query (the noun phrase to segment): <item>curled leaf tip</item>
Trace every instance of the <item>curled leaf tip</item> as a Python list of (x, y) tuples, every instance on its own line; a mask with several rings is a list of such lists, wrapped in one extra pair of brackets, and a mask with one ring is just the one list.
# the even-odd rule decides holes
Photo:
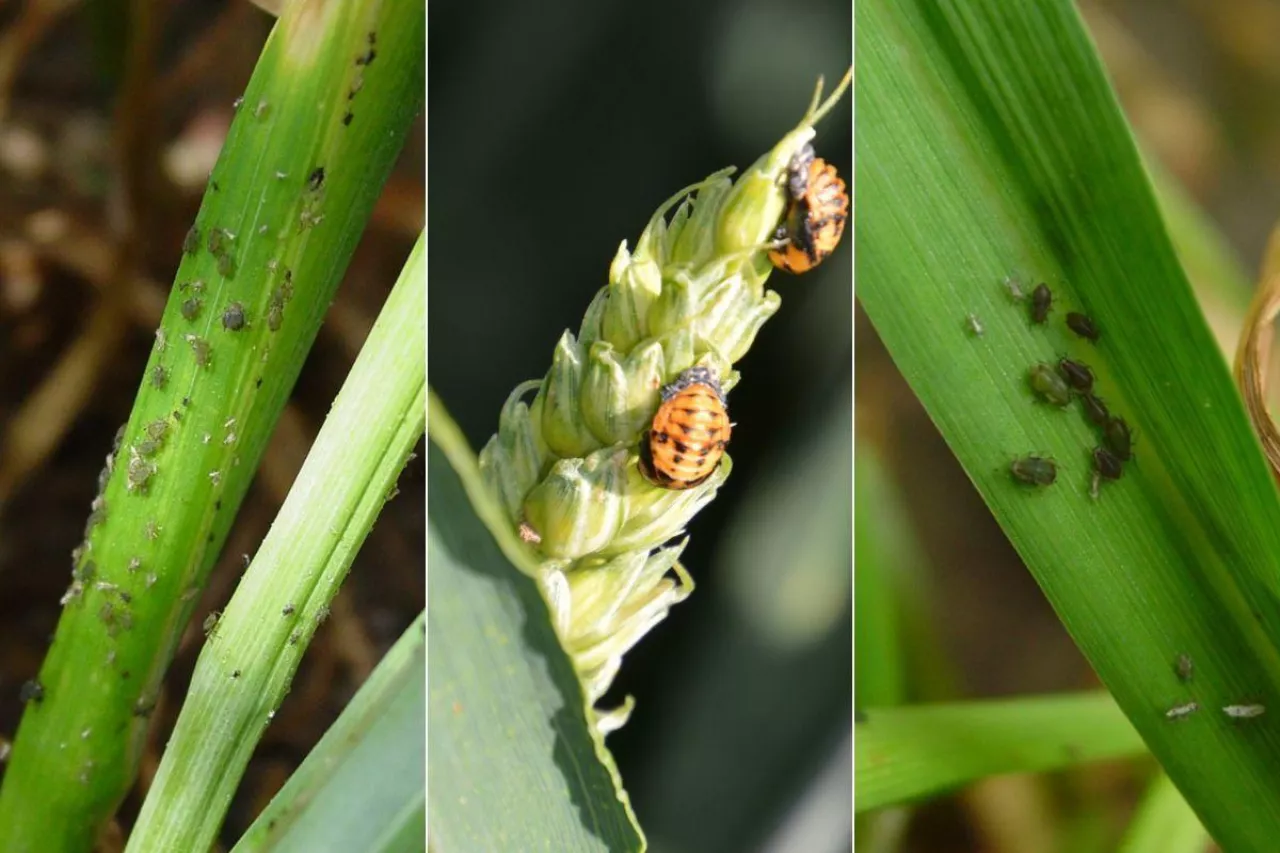
[(1248, 310), (1236, 353), (1234, 367), (1234, 377), (1245, 402), (1250, 421), (1261, 442), (1274, 476), (1280, 481), (1280, 432), (1267, 409), (1268, 377), (1268, 363), (1272, 353), (1274, 337), (1274, 321), (1280, 313), (1280, 224), (1271, 233), (1265, 253), (1258, 287)]

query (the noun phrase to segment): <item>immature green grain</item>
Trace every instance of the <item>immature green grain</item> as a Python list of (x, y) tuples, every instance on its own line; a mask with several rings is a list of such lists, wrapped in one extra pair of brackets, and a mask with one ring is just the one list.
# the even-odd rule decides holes
[[(659, 390), (692, 366), (709, 367), (727, 393), (740, 379), (733, 366), (748, 350), (761, 326), (780, 306), (780, 296), (764, 287), (773, 267), (766, 255), (789, 202), (786, 186), (791, 158), (815, 136), (814, 126), (839, 99), (851, 81), (851, 70), (827, 101), (821, 101), (821, 81), (802, 122), (734, 182), (729, 168), (675, 194), (659, 207), (631, 251), (624, 240), (609, 269), (608, 280), (590, 304), (577, 334), (565, 330), (556, 347), (546, 376), (517, 385), (500, 412), (498, 431), (479, 454), (481, 471), (520, 535), (540, 559), (536, 577), (548, 601), (559, 636), (574, 660), (592, 706), (610, 686), (625, 652), (693, 590), (693, 580), (677, 560), (685, 544), (667, 545), (714, 495), (733, 469), (729, 455), (703, 484), (680, 491), (649, 484), (637, 470), (639, 442), (660, 403)], [(596, 712), (596, 726), (606, 733), (625, 723), (630, 702), (614, 710)]]

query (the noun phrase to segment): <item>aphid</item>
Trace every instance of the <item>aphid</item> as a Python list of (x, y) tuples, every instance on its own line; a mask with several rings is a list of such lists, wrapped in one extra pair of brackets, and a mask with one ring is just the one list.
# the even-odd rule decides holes
[(155, 441), (162, 442), (167, 434), (168, 428), (168, 423), (166, 419), (162, 418), (158, 418), (148, 423), (144, 428), (147, 435)]
[(208, 240), (208, 250), (217, 257), (225, 253), (229, 247), (232, 236), (229, 232), (221, 228), (210, 229)]
[(1194, 672), (1194, 665), (1192, 660), (1186, 653), (1180, 653), (1175, 660), (1174, 669), (1175, 673), (1180, 681), (1187, 682), (1192, 679)]
[(542, 538), (540, 534), (530, 525), (525, 521), (521, 521), (517, 529), (518, 535), (523, 542), (534, 544), (540, 543)]
[(1235, 719), (1250, 719), (1260, 716), (1265, 713), (1265, 706), (1258, 704), (1246, 704), (1244, 705), (1230, 705), (1223, 708), (1223, 712), (1229, 717)]
[(1055, 483), (1057, 472), (1056, 464), (1052, 459), (1033, 455), (1029, 455), (1014, 460), (1011, 464), (1010, 471), (1015, 480), (1022, 484), (1037, 486), (1047, 486)]
[(150, 439), (145, 439), (133, 446), (133, 452), (140, 457), (148, 457), (154, 455), (159, 449), (159, 443)]
[(238, 302), (232, 302), (225, 310), (222, 316), (222, 324), (224, 328), (229, 331), (237, 331), (244, 328), (246, 321), (244, 309), (243, 305)]
[(44, 688), (40, 682), (34, 678), (23, 683), (19, 691), (19, 700), (23, 703), (33, 702), (38, 703), (42, 702), (44, 695)]
[(150, 373), (150, 381), (154, 388), (161, 389), (164, 387), (168, 379), (168, 371), (163, 365), (155, 364)]
[(1091, 392), (1094, 381), (1093, 373), (1087, 365), (1067, 358), (1061, 358), (1058, 363), (1058, 370), (1063, 379), (1075, 390), (1086, 393)]
[(1103, 401), (1091, 393), (1086, 393), (1081, 396), (1082, 407), (1088, 420), (1094, 424), (1101, 427), (1106, 425), (1110, 418), (1109, 412)]
[(140, 558), (135, 556), (131, 558), (127, 566), (127, 569), (130, 573), (135, 572), (141, 567), (141, 562)]
[(203, 631), (206, 637), (211, 636), (216, 629), (221, 615), (218, 611), (211, 611), (206, 617), (203, 623)]
[(192, 255), (198, 251), (200, 242), (200, 235), (199, 228), (194, 224), (186, 234), (182, 246), (183, 254)]
[(217, 257), (217, 269), (220, 275), (227, 279), (235, 277), (236, 267), (234, 257), (228, 252)]
[(354, 117), (353, 113), (350, 111), (346, 111), (342, 119), (342, 124), (345, 126), (349, 126)]
[(794, 274), (804, 273), (820, 264), (837, 246), (843, 234), (849, 210), (849, 198), (844, 180), (840, 178), (834, 166), (815, 156), (812, 147), (806, 144), (792, 159), (788, 173), (788, 191), (792, 198), (785, 216), (775, 233), (775, 239), (787, 241), (783, 245), (769, 250), (769, 258), (775, 267)]
[(140, 491), (145, 493), (151, 478), (157, 471), (157, 466), (138, 455), (134, 455), (130, 460), (127, 471), (127, 482), (126, 487), (128, 492)]
[(254, 117), (258, 119), (263, 119), (269, 115), (270, 109), (270, 104), (264, 100), (259, 102), (254, 111)]
[(315, 168), (308, 178), (308, 189), (313, 192), (317, 191), (322, 188), (325, 178), (325, 171), (323, 166)]
[(707, 367), (694, 367), (685, 371), (672, 383), (661, 390), (662, 402), (654, 416), (651, 427), (641, 438), (639, 467), (642, 475), (652, 483), (670, 489), (687, 489), (701, 484), (713, 473), (722, 458), (731, 430), (723, 391), (715, 374)]
[(273, 299), (269, 303), (267, 313), (267, 323), (269, 330), (273, 332), (278, 331), (282, 324), (283, 316), (283, 303)]
[(1060, 407), (1068, 406), (1071, 399), (1070, 389), (1060, 376), (1056, 373), (1050, 365), (1043, 363), (1039, 363), (1030, 368), (1028, 376), (1031, 387), (1047, 402)]
[(293, 603), (287, 603), (282, 610), (282, 615), (287, 616), (293, 615), (297, 609)]
[(971, 313), (966, 317), (966, 327), (971, 334), (975, 336), (982, 336), (985, 330), (981, 322), (977, 316)]
[(1108, 480), (1116, 480), (1123, 474), (1123, 466), (1121, 460), (1110, 451), (1102, 447), (1096, 447), (1093, 452), (1094, 469), (1099, 476)]
[(187, 335), (186, 339), (192, 348), (198, 367), (207, 367), (211, 359), (211, 350), (207, 341), (195, 335)]
[(1075, 334), (1092, 342), (1096, 342), (1099, 337), (1099, 331), (1091, 318), (1079, 312), (1071, 312), (1066, 315), (1066, 324)]
[(165, 333), (163, 329), (158, 328), (155, 332), (156, 341), (155, 348), (157, 352), (164, 352), (167, 347), (167, 341)]
[(1182, 719), (1187, 717), (1199, 710), (1199, 704), (1193, 701), (1185, 704), (1176, 706), (1168, 710), (1165, 715), (1167, 719), (1173, 720)]
[(238, 110), (242, 105), (244, 101), (244, 97), (239, 95), (233, 102), (233, 110)]
[(146, 521), (144, 528), (144, 536), (149, 540), (154, 541), (158, 539), (160, 531), (160, 528), (157, 522), (153, 519)]
[(1111, 417), (1106, 423), (1104, 430), (1104, 441), (1117, 458), (1123, 461), (1129, 460), (1132, 455), (1132, 439), (1130, 429), (1122, 417)]
[(202, 307), (202, 300), (195, 297), (190, 297), (182, 302), (180, 309), (183, 317), (189, 321), (193, 321), (198, 318)]
[(1027, 298), (1021, 287), (1021, 283), (1014, 276), (1008, 276), (1003, 280), (1003, 284), (1012, 299), (1016, 301), (1022, 301)]
[(1051, 310), (1053, 298), (1051, 291), (1045, 283), (1041, 283), (1032, 292), (1030, 310), (1032, 322), (1036, 324), (1044, 324)]

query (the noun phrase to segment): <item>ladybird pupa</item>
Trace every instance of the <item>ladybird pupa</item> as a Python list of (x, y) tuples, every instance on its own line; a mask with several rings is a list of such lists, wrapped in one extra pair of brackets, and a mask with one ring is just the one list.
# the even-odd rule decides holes
[(708, 479), (720, 463), (732, 430), (721, 385), (715, 374), (706, 367), (694, 367), (684, 372), (661, 392), (662, 402), (640, 444), (640, 473), (653, 484), (672, 489), (685, 489), (695, 487)]

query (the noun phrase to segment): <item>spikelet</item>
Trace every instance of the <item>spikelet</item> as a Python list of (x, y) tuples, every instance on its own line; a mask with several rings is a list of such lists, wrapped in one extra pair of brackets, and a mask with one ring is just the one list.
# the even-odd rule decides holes
[[(479, 454), (481, 473), (538, 561), (535, 577), (551, 609), (558, 635), (573, 660), (593, 708), (617, 674), (624, 654), (695, 587), (678, 558), (686, 542), (670, 545), (731, 474), (732, 461), (727, 453), (708, 480), (692, 489), (670, 490), (649, 483), (637, 470), (639, 441), (660, 404), (660, 389), (690, 367), (705, 366), (716, 372), (726, 393), (740, 380), (732, 365), (747, 352), (764, 322), (780, 308), (780, 296), (764, 287), (773, 267), (766, 255), (789, 203), (786, 185), (791, 158), (815, 136), (814, 124), (837, 102), (851, 82), (851, 69), (830, 97), (822, 102), (822, 80), (801, 123), (735, 181), (730, 167), (678, 192), (659, 207), (631, 251), (623, 240), (610, 267), (607, 280), (588, 307), (576, 336), (567, 329), (557, 343), (545, 378), (518, 384), (501, 411), (498, 430)], [(595, 725), (606, 734), (624, 724), (633, 703), (629, 696), (622, 708), (596, 712)]]

